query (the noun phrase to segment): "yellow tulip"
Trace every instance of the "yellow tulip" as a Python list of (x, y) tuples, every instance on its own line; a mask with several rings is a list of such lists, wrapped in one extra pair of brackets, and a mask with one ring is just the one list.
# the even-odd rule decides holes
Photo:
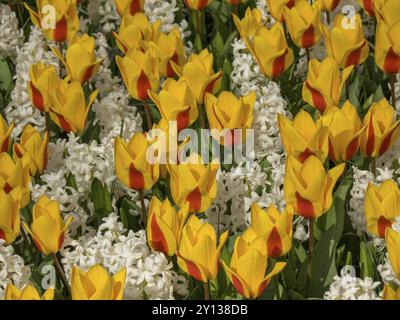
[(238, 4), (246, 2), (248, 0), (225, 0), (226, 2), (232, 5), (238, 5)]
[[(251, 128), (253, 120), (254, 106), (256, 99), (256, 93), (252, 92), (245, 96), (237, 98), (230, 92), (224, 91), (219, 94), (218, 98), (207, 92), (205, 99), (205, 107), (210, 126), (210, 129), (216, 129), (218, 132), (214, 138), (224, 145), (232, 145), (241, 144), (246, 138), (246, 130)], [(242, 129), (242, 134), (236, 134), (235, 129)], [(220, 134), (221, 130), (223, 135), (221, 138)], [(211, 134), (215, 133), (211, 130)]]
[(30, 198), (29, 186), (31, 178), (29, 174), (30, 160), (30, 156), (26, 155), (19, 159), (13, 160), (8, 153), (0, 153), (0, 190), (4, 190), (6, 194), (10, 193), (14, 188), (21, 188), (22, 198), (22, 208), (29, 204)]
[(28, 89), (29, 93), (32, 103), (39, 111), (44, 112), (48, 112), (51, 102), (48, 94), (52, 92), (59, 82), (56, 69), (53, 65), (45, 65), (40, 62), (31, 65), (29, 70), (30, 80), (28, 85)]
[(63, 245), (66, 231), (74, 218), (71, 216), (64, 222), (61, 215), (59, 203), (53, 200), (50, 200), (47, 196), (42, 195), (33, 207), (32, 212), (32, 222), (30, 227), (24, 222), (24, 227), (31, 236), (37, 247), (44, 255), (56, 254)]
[(93, 265), (86, 273), (75, 266), (73, 266), (71, 277), (71, 290), (72, 300), (122, 300), (126, 278), (126, 268), (123, 268), (113, 276), (110, 276), (108, 272), (100, 265)]
[(374, 0), (357, 0), (358, 4), (362, 7), (367, 14), (373, 16), (375, 15), (374, 2)]
[(272, 16), (275, 20), (280, 22), (284, 22), (284, 18), (283, 13), (284, 7), (286, 7), (290, 9), (294, 7), (296, 0), (267, 0), (269, 11)]
[(361, 135), (365, 129), (365, 126), (361, 128), (361, 121), (355, 107), (347, 100), (340, 110), (338, 107), (331, 107), (326, 110), (321, 120), (324, 126), (328, 127), (329, 135), (328, 134), (329, 148), (329, 155), (331, 160), (335, 162), (348, 161), (352, 159), (354, 155), (358, 152), (360, 143)]
[(198, 213), (205, 212), (210, 206), (217, 194), (217, 190), (216, 175), (220, 166), (213, 162), (207, 165), (203, 164), (203, 161), (200, 155), (194, 153), (178, 164), (167, 164), (168, 170), (170, 174), (170, 186), (172, 197), (176, 204), (181, 207), (187, 202), (189, 202), (190, 208), (190, 212), (194, 212)]
[(207, 282), (216, 278), (218, 270), (218, 266), (220, 253), (228, 237), (228, 230), (221, 234), (218, 245), (216, 233), (212, 225), (206, 222), (202, 222), (200, 219), (193, 215), (192, 214), (183, 228), (177, 254), (179, 267), (188, 274), (198, 281)]
[[(80, 23), (77, 11), (77, 0), (66, 0), (62, 1), (58, 0), (36, 0), (37, 8), (37, 12), (33, 11), (25, 2), (24, 4), (30, 14), (31, 19), (35, 26), (42, 30), (46, 38), (58, 42), (63, 42), (72, 38), (75, 33), (79, 30)], [(48, 26), (44, 24), (54, 17), (51, 16), (52, 12), (49, 8), (55, 9), (55, 24), (53, 27), (50, 22)]]
[(248, 299), (254, 299), (261, 295), (268, 285), (272, 277), (280, 273), (285, 267), (287, 263), (285, 262), (277, 262), (272, 270), (266, 275), (265, 275), (267, 268), (267, 252), (265, 246), (265, 242), (263, 238), (257, 236), (252, 229), (248, 229), (236, 239), (229, 268), (223, 260), (221, 262), (228, 277), (238, 293)]
[(53, 300), (54, 298), (54, 289), (50, 288), (45, 291), (41, 297), (40, 295), (36, 288), (30, 284), (26, 285), (23, 289), (20, 290), (13, 285), (14, 284), (9, 283), (6, 288), (5, 295), (5, 300)]
[(144, 4), (145, 0), (114, 0), (116, 8), (120, 16), (123, 17), (129, 14), (129, 15), (133, 15), (139, 12), (143, 12)]
[(340, 1), (341, 0), (317, 0), (319, 4), (322, 11), (330, 12), (334, 10), (335, 10), (338, 5)]
[(138, 132), (132, 137), (128, 143), (119, 137), (115, 138), (115, 171), (118, 179), (126, 186), (132, 189), (141, 191), (150, 189), (157, 181), (159, 177), (159, 163), (151, 163), (147, 158), (147, 152), (149, 148), (154, 148), (156, 142), (147, 140), (145, 135)]
[(196, 98), (198, 104), (202, 104), (206, 93), (213, 93), (218, 90), (222, 76), (222, 70), (214, 74), (213, 67), (213, 56), (206, 48), (198, 54), (191, 54), (186, 64), (182, 68), (173, 62), (171, 62), (173, 68), (177, 75), (186, 81), (187, 81), (193, 92)]
[(0, 115), (0, 153), (7, 152), (8, 152), (11, 141), (11, 133), (15, 126), (13, 122), (9, 127), (5, 119)]
[(400, 215), (400, 191), (398, 185), (391, 179), (385, 181), (379, 186), (369, 183), (365, 196), (365, 213), (368, 231), (379, 237), (384, 238), (385, 236), (386, 229), (391, 227), (396, 217)]
[(387, 228), (385, 238), (388, 256), (393, 272), (397, 279), (399, 279), (400, 277), (400, 233), (399, 233), (391, 228)]
[(151, 48), (144, 52), (140, 50), (132, 50), (128, 51), (125, 57), (116, 56), (116, 62), (117, 64), (123, 79), (129, 93), (134, 99), (144, 101), (149, 99), (148, 90), (156, 91), (159, 87), (160, 79), (158, 67), (158, 58), (155, 49)]
[(353, 65), (344, 69), (341, 75), (338, 64), (332, 59), (328, 57), (321, 62), (316, 59), (310, 59), (307, 78), (303, 85), (302, 94), (304, 101), (317, 109), (322, 113), (330, 106), (338, 106), (339, 104), (341, 95), (347, 79), (348, 79), (353, 69)]
[(233, 19), (236, 26), (242, 38), (244, 39), (247, 37), (251, 38), (255, 35), (257, 30), (262, 27), (263, 27), (261, 11), (257, 8), (252, 9), (248, 7), (242, 20), (237, 15), (233, 14)]
[(320, 22), (320, 9), (318, 3), (309, 4), (307, 0), (296, 0), (294, 6), (290, 8), (286, 6), (283, 7), (283, 15), (288, 28), (289, 33), (296, 46), (303, 48), (310, 48), (320, 41), (321, 37)]
[(193, 10), (201, 10), (208, 6), (212, 3), (213, 0), (184, 0), (184, 2), (188, 8), (192, 9)]
[(354, 17), (349, 18), (342, 14), (338, 14), (335, 19), (331, 31), (326, 25), (322, 25), (321, 29), (325, 40), (325, 44), (328, 56), (335, 60), (342, 69), (352, 65), (356, 66), (363, 63), (369, 57), (369, 48), (368, 43), (364, 36), (363, 25), (359, 14), (355, 14)]
[(372, 105), (365, 116), (363, 122), (363, 126), (366, 126), (366, 130), (362, 133), (360, 149), (365, 156), (376, 158), (382, 155), (393, 146), (399, 135), (400, 120), (395, 122), (395, 111), (384, 97), (382, 100)]
[(177, 81), (169, 77), (163, 84), (162, 89), (158, 94), (152, 91), (147, 92), (162, 115), (162, 118), (168, 122), (173, 121), (177, 121), (177, 130), (180, 131), (188, 127), (198, 119), (198, 109), (195, 97), (187, 82), (185, 80), (181, 79)]
[(281, 212), (279, 212), (275, 206), (271, 205), (265, 210), (261, 209), (257, 204), (253, 204), (251, 208), (251, 228), (257, 236), (262, 238), (266, 244), (267, 254), (269, 257), (276, 258), (284, 255), (289, 252), (292, 246), (292, 232), (293, 208), (290, 206)]
[(269, 29), (266, 27), (261, 27), (256, 30), (253, 38), (252, 39), (245, 35), (245, 40), (247, 47), (257, 61), (261, 71), (265, 75), (271, 78), (275, 78), (282, 74), (286, 70), (288, 69), (293, 62), (294, 58), (292, 49), (288, 47), (284, 30), (280, 23), (276, 23)]
[(314, 123), (313, 119), (309, 113), (301, 109), (300, 111), (295, 117), (293, 121), (291, 121), (281, 114), (278, 114), (278, 121), (281, 139), (286, 152), (297, 159), (302, 163), (311, 155), (318, 157), (323, 163), (328, 155), (328, 128), (324, 127), (321, 122)]
[(153, 249), (164, 253), (165, 255), (172, 256), (176, 253), (178, 246), (178, 242), (185, 222), (189, 214), (189, 203), (187, 203), (177, 212), (168, 199), (166, 199), (162, 202), (154, 195), (150, 203), (147, 228), (147, 237), (149, 245)]
[(82, 36), (75, 35), (71, 40), (66, 51), (65, 60), (61, 52), (57, 49), (52, 49), (53, 53), (62, 61), (66, 68), (73, 81), (77, 81), (83, 84), (89, 80), (92, 76), (96, 74), (99, 67), (102, 62), (102, 59), (96, 59), (95, 44), (95, 38), (84, 33)]
[(142, 48), (142, 43), (153, 41), (160, 35), (161, 31), (160, 30), (161, 22), (162, 21), (158, 20), (152, 24), (149, 21), (147, 17), (144, 13), (139, 12), (133, 15), (134, 16), (128, 15), (124, 16), (122, 19), (118, 34), (114, 32), (113, 34), (116, 40), (117, 45), (121, 51), (125, 53), (132, 49), (138, 50)]
[(384, 286), (383, 295), (383, 300), (400, 300), (400, 288), (394, 289), (389, 284), (385, 284)]
[(326, 172), (322, 162), (312, 154), (303, 164), (293, 157), (289, 155), (287, 162), (284, 183), (284, 192), (286, 204), (293, 206), (295, 213), (307, 218), (317, 218), (329, 210), (332, 204), (332, 195), (333, 189), (337, 181), (342, 174), (345, 168), (345, 163), (340, 164)]
[(5, 240), (6, 244), (12, 243), (18, 235), (20, 231), (20, 213), (22, 196), (20, 187), (16, 187), (8, 195), (4, 190), (0, 190), (0, 239)]
[(14, 158), (22, 158), (25, 154), (29, 154), (30, 158), (30, 173), (33, 177), (36, 173), (43, 174), (43, 173), (47, 166), (48, 158), (48, 148), (49, 136), (47, 131), (42, 138), (39, 132), (34, 129), (29, 123), (23, 130), (20, 140), (20, 143), (15, 143), (13, 146), (13, 152)]

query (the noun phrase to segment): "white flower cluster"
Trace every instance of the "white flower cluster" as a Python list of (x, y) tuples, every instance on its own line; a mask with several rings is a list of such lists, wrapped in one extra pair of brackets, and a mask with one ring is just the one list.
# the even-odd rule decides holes
[(18, 28), (18, 20), (15, 13), (8, 5), (4, 4), (0, 4), (0, 56), (14, 58), (17, 54), (17, 48), (22, 44), (23, 40), (23, 30)]
[(28, 281), (30, 277), (30, 268), (24, 265), (24, 259), (18, 255), (14, 254), (14, 250), (12, 246), (6, 246), (4, 240), (0, 240), (0, 300), (4, 299), (3, 298), (4, 294), (7, 284), (11, 282), (18, 287), (24, 286)]
[(116, 214), (112, 213), (108, 217), (103, 219), (104, 223), (100, 225), (96, 236), (83, 237), (78, 240), (67, 239), (62, 252), (64, 258), (62, 260), (68, 278), (74, 265), (85, 270), (96, 264), (102, 264), (110, 273), (114, 274), (124, 267), (127, 269), (127, 275), (124, 295), (124, 299), (174, 299), (174, 293), (183, 296), (188, 294), (187, 283), (186, 278), (178, 275), (172, 268), (172, 263), (161, 253), (152, 251), (148, 248), (144, 229), (135, 233), (131, 230), (127, 233)]
[(98, 23), (104, 33), (108, 33), (117, 29), (120, 21), (120, 18), (117, 11), (113, 0), (91, 0), (88, 5), (87, 10), (88, 15), (91, 21), (98, 21)]

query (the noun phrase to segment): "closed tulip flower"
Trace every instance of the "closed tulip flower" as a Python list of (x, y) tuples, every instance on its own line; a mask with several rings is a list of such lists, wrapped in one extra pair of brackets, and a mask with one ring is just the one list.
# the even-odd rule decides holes
[(285, 267), (287, 263), (285, 262), (277, 262), (272, 270), (266, 276), (267, 264), (267, 252), (264, 239), (256, 235), (252, 229), (248, 229), (236, 239), (229, 267), (221, 259), (221, 262), (228, 277), (238, 293), (248, 299), (254, 299), (263, 294), (271, 279), (282, 271)]
[(386, 284), (384, 285), (383, 296), (383, 300), (400, 300), (400, 288), (393, 289), (390, 284)]
[(0, 115), (0, 153), (7, 152), (8, 152), (11, 141), (11, 133), (15, 126), (13, 122), (9, 127), (5, 119)]
[(166, 199), (162, 202), (154, 195), (150, 203), (147, 228), (147, 237), (149, 245), (153, 249), (164, 253), (165, 255), (172, 256), (176, 253), (182, 229), (189, 214), (189, 203), (187, 203), (177, 212), (168, 199)]
[(293, 41), (298, 47), (305, 48), (310, 48), (320, 41), (321, 37), (320, 24), (320, 9), (318, 3), (309, 4), (307, 0), (296, 0), (294, 6), (290, 8), (286, 6), (283, 7), (283, 13), (285, 21), (288, 27), (289, 33)]
[(338, 5), (340, 1), (341, 0), (318, 0), (318, 2), (322, 11), (330, 12), (334, 10), (335, 10)]
[(255, 58), (263, 74), (271, 78), (275, 78), (281, 75), (284, 71), (288, 69), (293, 62), (294, 58), (292, 49), (288, 47), (284, 30), (280, 23), (276, 23), (269, 29), (265, 27), (258, 28), (252, 40), (246, 36), (245, 40), (247, 47)]
[(183, 228), (181, 237), (179, 242), (179, 246), (177, 254), (178, 258), (178, 264), (181, 269), (198, 281), (207, 282), (216, 278), (218, 270), (218, 266), (220, 253), (228, 237), (228, 230), (221, 234), (218, 245), (217, 242), (218, 240), (214, 229), (212, 225), (206, 222), (202, 222), (200, 219), (193, 215), (192, 214)]
[(4, 190), (0, 190), (0, 240), (4, 240), (8, 244), (12, 243), (18, 235), (20, 231), (20, 213), (22, 196), (20, 187), (16, 187), (8, 195)]
[(106, 269), (100, 265), (95, 265), (85, 272), (75, 266), (72, 267), (71, 282), (71, 290), (72, 300), (122, 300), (123, 296), (126, 278), (126, 268), (123, 268), (114, 275), (112, 276), (108, 273)]
[(318, 157), (323, 163), (328, 155), (328, 128), (324, 127), (321, 122), (315, 123), (309, 113), (301, 109), (292, 121), (280, 114), (278, 114), (278, 121), (281, 139), (283, 145), (287, 154), (293, 156), (302, 163), (311, 155)]
[[(78, 31), (80, 23), (77, 11), (77, 0), (66, 0), (62, 1), (56, 0), (36, 0), (37, 8), (37, 12), (31, 9), (26, 3), (24, 4), (30, 14), (31, 19), (35, 26), (42, 30), (46, 38), (58, 42), (64, 42), (72, 38), (74, 34)], [(44, 26), (49, 19), (49, 7), (55, 9), (56, 20), (54, 26), (50, 23), (45, 28)]]
[(398, 185), (392, 180), (390, 179), (385, 181), (379, 186), (369, 183), (365, 196), (365, 213), (368, 231), (379, 237), (384, 238), (385, 236), (386, 229), (391, 227), (396, 217), (400, 216), (400, 191)]
[(172, 197), (176, 204), (181, 207), (187, 202), (189, 202), (190, 212), (194, 212), (198, 213), (205, 212), (210, 206), (217, 194), (216, 174), (219, 168), (219, 164), (213, 163), (205, 165), (199, 155), (194, 153), (178, 164), (167, 164), (170, 175), (170, 186)]
[(394, 274), (397, 279), (400, 279), (400, 233), (391, 228), (388, 228), (386, 232), (385, 240), (386, 244), (387, 252), (390, 263)]
[(337, 181), (342, 174), (345, 168), (345, 163), (340, 164), (326, 172), (322, 162), (312, 154), (303, 164), (293, 157), (289, 155), (287, 162), (284, 183), (284, 191), (286, 204), (293, 206), (295, 212), (303, 217), (312, 219), (317, 218), (329, 210), (332, 204), (332, 195), (333, 189)]
[(289, 252), (292, 246), (292, 232), (293, 208), (290, 206), (281, 212), (279, 212), (275, 206), (271, 205), (265, 210), (261, 209), (257, 204), (253, 204), (251, 208), (251, 227), (255, 233), (265, 241), (267, 250), (267, 254), (269, 257), (276, 258), (281, 256)]
[(30, 161), (30, 156), (26, 155), (21, 158), (14, 161), (8, 153), (0, 153), (0, 190), (4, 190), (7, 194), (11, 192), (14, 188), (21, 188), (22, 198), (22, 208), (29, 204), (30, 198), (29, 186), (31, 177), (29, 173)]
[(205, 8), (211, 4), (213, 0), (184, 0), (184, 2), (188, 8), (192, 9), (193, 10), (201, 10)]
[(60, 85), (55, 89), (55, 93), (51, 97), (52, 104), (50, 108), (50, 115), (52, 120), (62, 129), (67, 132), (81, 132), (85, 129), (88, 115), (92, 104), (95, 100), (98, 94), (98, 89), (90, 94), (88, 104), (85, 100), (85, 96), (81, 83), (74, 81), (68, 84), (66, 81), (62, 81)]
[(245, 13), (245, 16), (241, 19), (237, 16), (233, 14), (233, 19), (236, 26), (242, 38), (244, 39), (247, 37), (251, 38), (255, 35), (257, 30), (262, 27), (263, 27), (261, 11), (257, 8), (252, 9), (248, 7)]
[[(210, 94), (206, 94), (205, 101), (205, 107), (210, 125), (210, 129), (215, 129), (219, 132), (213, 137), (221, 143), (221, 144), (230, 146), (232, 145), (241, 144), (246, 138), (246, 130), (251, 128), (253, 120), (254, 106), (256, 99), (256, 92), (251, 93), (238, 99), (232, 93), (227, 91), (224, 91), (219, 94), (218, 98)], [(242, 129), (241, 134), (236, 132), (235, 129)], [(212, 136), (214, 133), (212, 130), (211, 132)], [(220, 135), (221, 131), (223, 136)]]
[(290, 9), (294, 7), (296, 0), (267, 0), (269, 11), (273, 18), (277, 21), (284, 22), (284, 18), (283, 13), (284, 7), (286, 7)]
[(198, 54), (191, 54), (186, 64), (182, 67), (180, 67), (172, 61), (171, 63), (177, 75), (186, 81), (187, 81), (193, 92), (196, 98), (197, 103), (202, 104), (206, 93), (215, 93), (219, 88), (222, 76), (222, 70), (214, 74), (213, 65), (213, 56), (206, 48)]
[(54, 289), (52, 288), (48, 289), (44, 292), (42, 296), (40, 296), (40, 295), (36, 288), (30, 284), (27, 285), (22, 289), (21, 290), (14, 286), (13, 284), (9, 283), (6, 288), (5, 293), (4, 299), (7, 300), (53, 300), (54, 298)]
[(374, 158), (379, 157), (392, 147), (399, 135), (400, 120), (395, 122), (395, 115), (396, 113), (394, 109), (384, 97), (382, 100), (372, 105), (365, 116), (362, 125), (367, 127), (363, 133), (361, 139), (361, 152), (366, 156)]
[(41, 112), (48, 112), (51, 102), (49, 97), (49, 93), (52, 93), (55, 87), (59, 81), (55, 67), (52, 65), (45, 65), (40, 62), (30, 65), (29, 73), (30, 79), (28, 87), (29, 94), (33, 105)]
[(322, 30), (325, 41), (325, 44), (328, 56), (335, 60), (342, 69), (352, 65), (356, 66), (363, 63), (369, 57), (369, 47), (367, 41), (364, 36), (363, 25), (359, 14), (355, 14), (354, 17), (349, 18), (344, 15), (338, 14), (335, 19), (331, 31), (326, 25), (322, 25)]
[(168, 121), (176, 121), (178, 131), (185, 129), (195, 122), (198, 117), (198, 110), (195, 96), (194, 95), (188, 84), (185, 80), (181, 79), (177, 81), (169, 77), (163, 84), (162, 89), (158, 94), (152, 91), (147, 92), (159, 110), (164, 120)]
[(145, 135), (138, 132), (132, 137), (128, 143), (119, 137), (115, 138), (115, 169), (117, 177), (124, 185), (132, 189), (140, 191), (150, 189), (157, 181), (159, 177), (159, 167), (158, 163), (152, 164), (147, 158), (147, 149), (154, 146), (155, 141), (148, 141)]
[(375, 15), (374, 0), (357, 0), (358, 4), (362, 7), (367, 14), (373, 16)]
[(151, 48), (144, 52), (140, 50), (130, 50), (125, 57), (116, 56), (116, 61), (122, 77), (129, 93), (134, 99), (144, 101), (149, 99), (148, 90), (156, 91), (159, 87), (160, 79), (158, 67), (158, 58), (155, 49)]
[(40, 132), (36, 131), (29, 123), (24, 129), (20, 139), (20, 142), (13, 145), (13, 150), (14, 158), (22, 158), (25, 154), (29, 154), (30, 158), (30, 175), (33, 176), (37, 173), (42, 175), (47, 166), (48, 158), (48, 147), (49, 137), (46, 131), (42, 139)]
[(342, 74), (342, 76), (338, 65), (333, 59), (328, 57), (321, 62), (316, 59), (311, 59), (306, 80), (303, 85), (302, 94), (304, 101), (317, 109), (322, 113), (329, 107), (339, 105), (341, 95), (346, 82), (353, 69), (353, 65), (344, 69)]
[(329, 146), (329, 156), (331, 160), (335, 162), (348, 161), (352, 159), (354, 155), (358, 152), (360, 143), (361, 135), (366, 128), (361, 126), (361, 121), (355, 107), (348, 101), (346, 101), (342, 108), (330, 107), (324, 114), (321, 120), (324, 126), (328, 127), (329, 135), (328, 134)]
[(129, 14), (129, 15), (133, 15), (139, 12), (143, 12), (144, 4), (145, 0), (114, 0), (117, 11), (120, 16), (123, 17)]
[(66, 232), (74, 217), (70, 216), (65, 223), (61, 215), (59, 203), (53, 200), (50, 200), (47, 196), (42, 195), (33, 207), (32, 212), (32, 223), (30, 227), (24, 222), (24, 226), (27, 231), (32, 237), (37, 247), (44, 255), (56, 254), (63, 245)]

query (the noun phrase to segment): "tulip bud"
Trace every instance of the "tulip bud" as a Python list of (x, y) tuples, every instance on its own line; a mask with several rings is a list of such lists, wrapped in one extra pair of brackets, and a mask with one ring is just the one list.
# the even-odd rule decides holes
[(242, 38), (244, 39), (247, 37), (251, 38), (255, 35), (257, 30), (262, 27), (263, 27), (261, 11), (257, 8), (252, 9), (248, 7), (245, 13), (245, 16), (240, 21), (240, 18), (234, 14), (233, 15), (233, 19), (236, 26)]
[(395, 111), (384, 97), (382, 100), (372, 105), (365, 116), (363, 122), (363, 126), (367, 126), (361, 137), (361, 146), (360, 144), (361, 152), (366, 156), (374, 158), (382, 156), (385, 152), (393, 146), (399, 135), (400, 120), (395, 122)]
[(139, 12), (143, 12), (144, 4), (145, 0), (114, 0), (118, 13), (121, 17), (123, 17), (129, 14), (129, 15), (133, 15)]
[(368, 15), (373, 16), (375, 15), (374, 2), (374, 0), (357, 0), (358, 3), (364, 10)]
[(275, 20), (280, 22), (284, 22), (284, 18), (283, 13), (284, 7), (286, 7), (290, 9), (294, 7), (296, 0), (267, 0), (269, 11), (272, 16)]
[(192, 10), (201, 10), (205, 8), (211, 4), (213, 0), (184, 0), (185, 3), (188, 8)]
[(35, 173), (43, 174), (47, 166), (48, 158), (48, 145), (49, 139), (48, 132), (45, 132), (43, 140), (39, 132), (34, 129), (29, 123), (24, 129), (20, 139), (20, 143), (15, 143), (13, 146), (13, 153), (14, 159), (18, 158), (22, 158), (25, 154), (29, 154), (30, 158), (30, 175), (33, 176), (37, 174)]
[(147, 229), (147, 235), (149, 246), (155, 250), (162, 252), (166, 255), (172, 256), (176, 253), (182, 229), (189, 214), (189, 204), (187, 203), (177, 212), (175, 208), (171, 204), (167, 198), (162, 203), (158, 198), (153, 195), (149, 208), (149, 215)]
[(57, 201), (51, 200), (46, 196), (42, 195), (33, 207), (32, 212), (32, 223), (30, 227), (24, 222), (24, 227), (31, 236), (37, 247), (44, 255), (48, 255), (57, 253), (63, 245), (66, 231), (74, 218), (71, 215), (64, 224), (61, 214), (59, 204)]
[(400, 233), (391, 228), (387, 228), (385, 239), (387, 251), (387, 255), (394, 274), (397, 279), (399, 279), (400, 277)]
[(315, 59), (311, 59), (309, 63), (309, 67), (306, 81), (304, 82), (302, 92), (303, 99), (309, 104), (317, 109), (322, 113), (330, 106), (338, 106), (343, 89), (348, 78), (353, 70), (353, 66), (350, 66), (344, 69), (342, 75), (341, 74), (337, 63), (332, 59), (328, 57), (321, 62)]
[(14, 122), (9, 126), (8, 126), (6, 121), (0, 114), (0, 153), (8, 152), (11, 141), (11, 133), (15, 126)]
[(383, 294), (383, 300), (400, 300), (400, 288), (393, 289), (391, 285), (390, 284), (386, 284), (384, 285)]
[(279, 212), (275, 206), (271, 205), (265, 210), (261, 209), (257, 204), (253, 204), (251, 208), (251, 227), (255, 234), (260, 237), (265, 241), (267, 250), (267, 255), (275, 259), (289, 252), (292, 246), (292, 232), (293, 208), (290, 206), (281, 212)]
[(98, 264), (93, 266), (86, 272), (83, 271), (75, 266), (73, 266), (71, 277), (71, 290), (72, 300), (122, 300), (123, 296), (126, 278), (126, 268), (123, 268), (113, 276), (110, 276), (108, 272), (100, 265)]
[(238, 237), (235, 242), (229, 268), (223, 260), (220, 260), (228, 277), (238, 293), (248, 299), (254, 299), (263, 294), (271, 279), (273, 277), (281, 272), (285, 267), (287, 263), (285, 262), (277, 262), (272, 270), (266, 275), (265, 275), (267, 268), (267, 253), (264, 239), (256, 235), (252, 229), (247, 229), (243, 234)]
[(332, 195), (333, 189), (337, 181), (342, 174), (345, 168), (345, 163), (340, 164), (326, 172), (322, 162), (312, 154), (303, 164), (290, 155), (287, 160), (284, 184), (284, 191), (286, 204), (293, 206), (295, 213), (306, 218), (317, 218), (329, 210), (332, 204)]
[(36, 288), (30, 284), (26, 285), (23, 289), (20, 290), (13, 285), (14, 284), (9, 283), (6, 288), (5, 292), (5, 296), (4, 299), (7, 300), (53, 300), (54, 298), (54, 289), (52, 288), (46, 290), (42, 296), (40, 296), (40, 295)]
[(22, 196), (20, 187), (16, 187), (8, 195), (4, 190), (0, 190), (0, 240), (4, 240), (8, 244), (12, 243), (18, 235), (20, 231), (20, 213)]
[(313, 119), (309, 113), (301, 109), (300, 111), (295, 117), (293, 121), (291, 121), (281, 114), (278, 114), (278, 121), (281, 139), (286, 152), (290, 155), (293, 156), (302, 163), (312, 154), (324, 162), (328, 154), (328, 129), (323, 126), (321, 122), (314, 123)]
[(198, 281), (207, 282), (216, 278), (218, 270), (218, 262), (221, 251), (228, 237), (228, 230), (221, 234), (217, 247), (217, 237), (214, 229), (212, 225), (206, 222), (203, 222), (192, 214), (183, 228), (178, 250), (177, 254), (178, 258), (178, 264), (181, 269)]

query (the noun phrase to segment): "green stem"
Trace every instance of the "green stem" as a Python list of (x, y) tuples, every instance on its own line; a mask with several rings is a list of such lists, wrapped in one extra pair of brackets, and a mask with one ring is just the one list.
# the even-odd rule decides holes
[(51, 255), (53, 259), (54, 265), (57, 270), (57, 271), (59, 274), (64, 287), (70, 296), (71, 294), (71, 290), (69, 284), (62, 266), (56, 254), (54, 253), (51, 254)]
[(325, 12), (326, 16), (326, 20), (329, 27), (331, 21), (330, 16), (330, 12), (327, 11)]
[(22, 228), (20, 228), (23, 239), (26, 247), (28, 247), (29, 252), (32, 260), (33, 260), (33, 254), (32, 247), (25, 230), (23, 226), (20, 227)]
[(309, 275), (311, 275), (312, 269), (312, 259), (314, 244), (314, 224), (315, 220), (313, 218), (309, 218), (309, 251), (308, 262), (309, 266), (308, 267), (308, 271)]
[(144, 198), (144, 194), (142, 190), (140, 190), (139, 193), (141, 205), (142, 215), (143, 223), (146, 228), (147, 225), (147, 216), (145, 204)]
[(208, 281), (204, 283), (204, 300), (208, 301), (209, 299), (210, 301), (210, 290), (209, 283)]
[(148, 101), (143, 101), (145, 113), (146, 114), (146, 118), (147, 122), (148, 130), (151, 130), (153, 126), (152, 118), (151, 115), (149, 106), (147, 102)]
[(396, 108), (396, 99), (395, 86), (396, 78), (396, 74), (392, 74), (391, 76), (390, 74), (390, 82), (391, 92), (392, 104), (393, 108)]
[(202, 129), (206, 129), (207, 128), (206, 125), (205, 117), (204, 106), (205, 105), (201, 104), (199, 106), (198, 104), (199, 116), (200, 124)]
[(376, 158), (374, 157), (372, 158), (371, 159), (371, 171), (373, 174), (375, 178), (376, 176), (376, 169), (377, 171), (376, 167), (377, 169), (376, 164)]

